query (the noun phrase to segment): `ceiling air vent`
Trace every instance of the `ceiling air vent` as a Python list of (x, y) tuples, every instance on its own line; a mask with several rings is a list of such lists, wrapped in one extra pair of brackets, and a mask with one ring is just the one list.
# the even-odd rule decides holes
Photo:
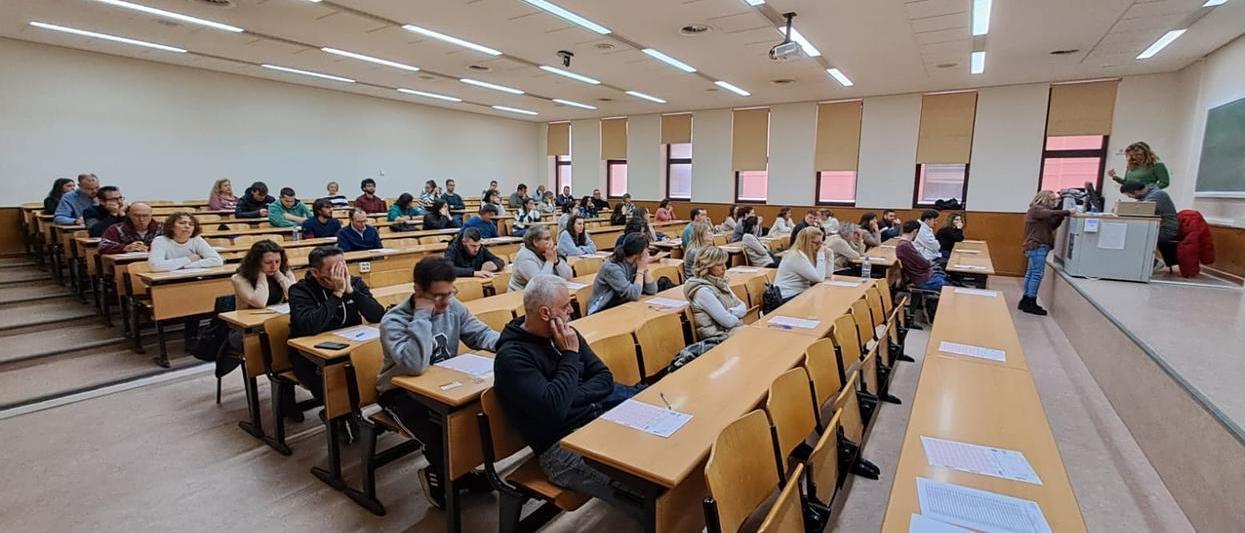
[(1063, 55), (1067, 55), (1074, 54), (1080, 51), (1079, 49), (1062, 49), (1060, 50), (1055, 50), (1050, 52), (1050, 55), (1054, 55), (1056, 56)]
[(712, 30), (711, 26), (704, 24), (689, 24), (680, 28), (679, 33), (685, 36), (695, 36), (704, 34)]
[(769, 82), (771, 85), (780, 86), (785, 86), (795, 84), (797, 80), (791, 79), (776, 79)]
[(215, 7), (226, 8), (231, 8), (235, 6), (234, 0), (193, 0), (195, 3), (204, 4)]
[(469, 70), (480, 72), (490, 72), (493, 68), (483, 65), (473, 64), (466, 67)]

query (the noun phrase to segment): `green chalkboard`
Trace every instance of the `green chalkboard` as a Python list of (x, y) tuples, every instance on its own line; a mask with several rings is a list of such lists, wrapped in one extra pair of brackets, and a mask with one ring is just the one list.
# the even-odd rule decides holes
[(1195, 190), (1195, 194), (1210, 196), (1234, 196), (1245, 197), (1245, 97), (1209, 110), (1207, 120)]

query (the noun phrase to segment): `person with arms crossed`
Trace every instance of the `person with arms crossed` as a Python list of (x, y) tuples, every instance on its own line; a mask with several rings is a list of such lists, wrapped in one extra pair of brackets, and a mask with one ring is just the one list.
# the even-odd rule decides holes
[[(289, 288), (295, 284), (296, 280), (290, 267), (288, 257), (284, 249), (274, 241), (265, 239), (254, 243), (243, 258), (236, 273), (230, 278), (234, 291), (236, 310), (261, 309), (287, 301)], [(231, 328), (229, 339), (230, 347), (240, 351), (243, 347), (243, 334), (240, 329)], [(293, 397), (287, 397), (290, 401), (284, 402), (285, 405), (293, 405)]]
[(558, 255), (553, 239), (547, 227), (543, 226), (533, 226), (523, 237), (524, 245), (516, 255), (512, 269), (512, 276), (508, 286), (509, 291), (516, 291), (523, 290), (529, 280), (540, 274), (552, 274), (567, 280), (575, 276), (570, 265)]
[(698, 338), (705, 340), (714, 339), (716, 344), (743, 326), (742, 318), (747, 314), (748, 306), (730, 289), (730, 280), (726, 276), (728, 254), (720, 248), (715, 246), (709, 246), (700, 250), (696, 256), (692, 270), (693, 274), (683, 286), (683, 292), (689, 303), (693, 316), (693, 325), (696, 329)]
[(336, 236), (341, 230), (341, 223), (334, 216), (334, 206), (328, 198), (316, 199), (313, 205), (312, 211), (315, 215), (305, 219), (301, 226), (304, 238), (323, 238)]
[(832, 271), (834, 260), (832, 252), (823, 244), (824, 240), (822, 230), (814, 225), (801, 230), (796, 236), (791, 248), (782, 258), (774, 284), (780, 289), (781, 296), (784, 302), (796, 296), (815, 284), (823, 281)]
[(516, 213), (512, 226), (511, 235), (517, 237), (521, 237), (533, 224), (541, 221), (542, 215), (535, 198), (528, 197), (524, 199), (520, 210)]
[(369, 219), (367, 211), (355, 206), (351, 212), (350, 224), (337, 232), (337, 245), (344, 251), (354, 251), (378, 249), (383, 247), (379, 234), (376, 228), (368, 224)]

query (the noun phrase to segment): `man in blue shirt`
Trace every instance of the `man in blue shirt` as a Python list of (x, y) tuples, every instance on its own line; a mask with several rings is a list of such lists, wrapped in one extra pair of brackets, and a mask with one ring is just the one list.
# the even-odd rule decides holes
[(341, 223), (333, 217), (333, 202), (327, 198), (319, 198), (313, 204), (313, 216), (306, 219), (301, 226), (304, 238), (320, 238), (336, 236), (341, 229)]
[(93, 174), (79, 174), (78, 179), (78, 188), (63, 195), (55, 211), (53, 220), (55, 224), (81, 224), (85, 221), (83, 216), (86, 210), (94, 205), (99, 186), (99, 179)]
[(483, 239), (495, 238), (499, 236), (496, 225), (492, 220), (498, 213), (497, 207), (490, 204), (482, 204), (478, 215), (472, 217), (464, 223), (463, 229), (470, 228), (476, 228)]
[(344, 251), (352, 251), (369, 250), (383, 248), (378, 232), (375, 227), (368, 225), (368, 212), (361, 208), (352, 209), (350, 224), (340, 230), (337, 234), (337, 245)]
[(698, 221), (705, 221), (707, 224), (709, 221), (707, 212), (699, 208), (691, 209), (690, 214), (692, 221), (686, 225), (682, 233), (682, 245), (685, 250), (690, 241), (693, 224)]

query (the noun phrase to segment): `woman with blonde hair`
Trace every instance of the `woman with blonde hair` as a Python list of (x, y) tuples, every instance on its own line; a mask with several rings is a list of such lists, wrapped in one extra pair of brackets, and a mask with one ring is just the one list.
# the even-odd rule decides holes
[(684, 274), (685, 279), (693, 277), (694, 272), (693, 268), (696, 255), (700, 249), (713, 245), (713, 240), (712, 227), (708, 222), (702, 221), (692, 222), (690, 237), (687, 245), (684, 250), (683, 256)]
[(1125, 150), (1127, 161), (1125, 176), (1120, 177), (1113, 168), (1108, 171), (1108, 176), (1118, 183), (1122, 184), (1127, 181), (1134, 181), (1155, 186), (1160, 189), (1164, 189), (1168, 187), (1170, 179), (1167, 167), (1158, 158), (1146, 142), (1136, 142), (1129, 145)]
[(1024, 312), (1039, 315), (1047, 315), (1046, 310), (1039, 306), (1036, 300), (1040, 284), (1043, 279), (1047, 255), (1054, 244), (1054, 231), (1072, 211), (1059, 209), (1060, 196), (1051, 190), (1041, 190), (1036, 193), (1025, 216), (1024, 223), (1024, 240), (1023, 245), (1028, 261), (1024, 282), (1024, 294), (1017, 308)]
[(683, 291), (693, 313), (694, 326), (700, 339), (723, 338), (730, 335), (743, 325), (742, 319), (747, 312), (747, 305), (730, 289), (730, 281), (726, 276), (728, 254), (717, 246), (710, 245), (700, 250), (694, 261), (693, 274), (683, 285)]
[(811, 286), (824, 280), (832, 271), (834, 260), (832, 252), (824, 244), (824, 234), (819, 227), (810, 226), (803, 229), (796, 236), (791, 249), (783, 257), (780, 263), (775, 283), (780, 290), (782, 299), (786, 301), (801, 293)]
[(215, 181), (208, 198), (208, 206), (210, 210), (224, 210), (233, 211), (236, 207), (237, 199), (232, 190), (231, 181), (226, 178), (222, 178)]

